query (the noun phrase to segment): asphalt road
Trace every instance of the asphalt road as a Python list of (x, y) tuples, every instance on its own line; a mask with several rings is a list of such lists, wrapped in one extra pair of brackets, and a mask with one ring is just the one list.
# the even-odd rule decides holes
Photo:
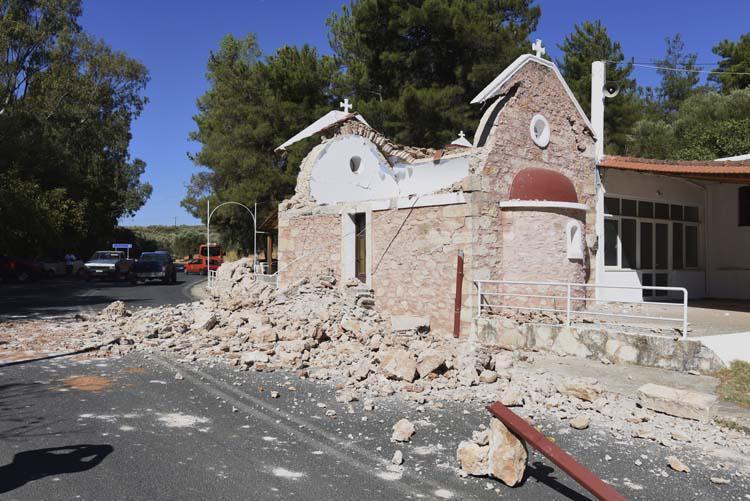
[(58, 318), (101, 309), (116, 300), (126, 301), (129, 308), (175, 304), (192, 300), (189, 294), (190, 287), (204, 278), (196, 275), (186, 275), (178, 272), (177, 284), (164, 285), (158, 282), (146, 284), (132, 285), (127, 282), (99, 281), (88, 282), (74, 279), (53, 279), (24, 284), (0, 284), (0, 321), (15, 318)]
[[(337, 403), (332, 383), (303, 380), (288, 372), (263, 373), (241, 372), (223, 365), (180, 364), (170, 359), (133, 354), (121, 359), (79, 361), (63, 358), (0, 367), (0, 498), (30, 500), (83, 499), (311, 499), (497, 499), (586, 499), (588, 494), (536, 452), (530, 451), (528, 477), (521, 486), (511, 489), (486, 479), (457, 476), (455, 447), (490, 417), (479, 403), (446, 403), (442, 409), (426, 404), (423, 409), (396, 396), (377, 400), (374, 411), (365, 411), (361, 402)], [(746, 499), (748, 481), (734, 477), (729, 485), (716, 486), (709, 481), (709, 476), (729, 477), (729, 472), (715, 472), (713, 459), (677, 452), (691, 468), (689, 475), (668, 470), (665, 457), (673, 452), (648, 441), (629, 446), (615, 442), (606, 429), (571, 430), (565, 423), (535, 419), (541, 429), (630, 499)], [(410, 444), (395, 444), (389, 441), (393, 424), (404, 416), (414, 422), (417, 430)], [(390, 459), (397, 448), (404, 456), (403, 471), (389, 471)], [(280, 397), (272, 398), (271, 391), (279, 391)], [(335, 417), (325, 415), (334, 409)]]

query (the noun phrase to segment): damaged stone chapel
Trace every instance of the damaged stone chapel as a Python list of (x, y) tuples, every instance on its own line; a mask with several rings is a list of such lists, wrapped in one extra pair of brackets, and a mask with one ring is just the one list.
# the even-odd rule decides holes
[[(280, 204), (278, 215), (279, 286), (283, 287), (331, 268), (340, 287), (359, 285), (372, 289), (379, 312), (404, 322), (427, 323), (433, 332), (444, 334), (460, 331), (462, 336), (477, 336), (479, 303), (512, 303), (511, 314), (533, 309), (563, 316), (592, 306), (587, 297), (634, 302), (673, 298), (674, 290), (658, 290), (658, 286), (684, 287), (691, 299), (704, 296), (750, 298), (750, 281), (732, 281), (725, 270), (750, 268), (747, 256), (736, 256), (709, 245), (706, 235), (713, 225), (712, 204), (742, 204), (740, 180), (750, 178), (750, 164), (739, 162), (672, 163), (603, 155), (603, 94), (592, 85), (592, 121), (586, 115), (553, 62), (543, 59), (539, 53), (519, 56), (471, 101), (485, 110), (470, 143), (463, 133), (443, 150), (397, 145), (367, 124), (366, 118), (344, 106), (344, 111), (331, 111), (279, 147), (280, 151), (302, 139), (319, 135), (323, 140), (303, 159), (294, 196)], [(514, 281), (537, 281), (539, 286), (512, 304)], [(555, 284), (585, 284), (573, 302)], [(722, 238), (730, 243), (746, 237), (730, 228)], [(483, 281), (501, 283), (495, 296), (481, 286)], [(463, 279), (457, 288), (458, 254), (463, 256)], [(460, 299), (460, 317), (454, 314)]]

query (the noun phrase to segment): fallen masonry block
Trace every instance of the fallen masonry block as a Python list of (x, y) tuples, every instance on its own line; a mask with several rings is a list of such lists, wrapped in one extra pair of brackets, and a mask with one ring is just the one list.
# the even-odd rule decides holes
[(243, 364), (247, 365), (251, 365), (257, 363), (268, 363), (270, 359), (265, 353), (254, 351), (256, 352), (247, 352), (242, 354), (240, 359)]
[(383, 356), (380, 367), (383, 372), (388, 378), (402, 380), (412, 382), (416, 379), (417, 367), (417, 363), (406, 350), (400, 349), (393, 349)]
[[(625, 497), (620, 494), (611, 486), (607, 484), (532, 426), (499, 402), (496, 402), (486, 408), (490, 413), (501, 422), (509, 432), (533, 447), (549, 459), (583, 487), (600, 499), (611, 501), (625, 501)], [(492, 439), (490, 439), (490, 448), (492, 445)]]
[(430, 321), (428, 317), (406, 316), (391, 316), (391, 327), (394, 332), (405, 331), (415, 331), (426, 332), (430, 330)]
[(578, 398), (582, 400), (591, 402), (597, 399), (602, 394), (602, 390), (598, 385), (596, 380), (586, 379), (575, 379), (563, 381), (557, 384), (557, 388), (558, 392), (564, 395)]
[(400, 419), (393, 427), (393, 433), (390, 441), (405, 442), (410, 441), (411, 437), (415, 432), (415, 427), (409, 420), (405, 419)]
[(716, 396), (709, 394), (677, 389), (651, 383), (640, 386), (637, 393), (642, 406), (655, 411), (682, 418), (708, 422), (713, 417), (717, 400)]
[(489, 445), (481, 446), (473, 442), (467, 441), (462, 441), (459, 445), (456, 453), (458, 462), (462, 470), (469, 475), (478, 476), (484, 476), (488, 474)]

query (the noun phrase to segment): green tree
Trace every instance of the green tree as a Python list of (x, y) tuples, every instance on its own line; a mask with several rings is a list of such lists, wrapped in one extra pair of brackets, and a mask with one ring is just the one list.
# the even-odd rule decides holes
[(620, 154), (625, 153), (629, 135), (640, 116), (640, 109), (635, 80), (631, 76), (633, 67), (632, 62), (625, 63), (625, 58), (619, 42), (612, 41), (601, 21), (585, 22), (575, 25), (574, 30), (558, 47), (563, 51), (563, 57), (557, 63), (569, 86), (586, 113), (590, 115), (591, 75), (591, 64), (595, 61), (606, 61), (607, 80), (616, 83), (621, 90), (615, 98), (607, 100), (605, 108), (605, 153)]
[[(322, 57), (311, 47), (283, 47), (264, 59), (253, 35), (240, 39), (228, 34), (221, 42), (219, 50), (209, 56), (207, 78), (211, 87), (198, 101), (198, 114), (193, 118), (198, 128), (189, 138), (201, 144), (201, 150), (192, 157), (194, 163), (206, 169), (193, 176), (182, 205), (194, 216), (206, 219), (206, 200), (210, 197), (212, 208), (224, 201), (235, 201), (252, 207), (253, 202), (259, 204), (259, 222), (276, 209), (277, 203), (294, 191), (299, 164), (310, 143), (306, 142), (291, 147), (286, 158), (280, 158), (273, 153), (274, 148), (321, 116), (333, 106), (332, 85), (338, 68), (331, 57)], [(225, 239), (224, 245), (237, 245), (244, 250), (252, 249), (253, 235), (252, 219), (244, 209), (234, 206), (225, 206), (212, 216), (212, 223)]]
[(736, 89), (744, 89), (750, 87), (750, 32), (742, 35), (738, 41), (723, 40), (713, 48), (713, 53), (721, 58), (718, 64), (717, 72), (712, 74), (709, 78), (718, 84), (723, 92), (727, 93)]
[(657, 99), (662, 110), (667, 114), (676, 112), (682, 102), (694, 93), (699, 82), (699, 76), (696, 65), (697, 53), (686, 53), (684, 44), (678, 32), (674, 37), (665, 39), (666, 51), (664, 58), (653, 62), (659, 67), (657, 71), (661, 77), (661, 83), (657, 90)]
[(724, 94), (713, 92), (696, 93), (683, 101), (678, 110), (670, 119), (649, 119), (641, 121), (635, 129), (632, 145), (633, 154), (644, 157), (655, 158), (692, 160), (707, 160), (744, 154), (750, 151), (750, 89), (743, 89)]
[(529, 0), (410, 0), (356, 0), (328, 17), (329, 40), (337, 62), (344, 70), (337, 82), (339, 92), (354, 99), (357, 110), (374, 126), (401, 143), (440, 147), (455, 138), (460, 129), (474, 130), (481, 110), (468, 104), (475, 95), (520, 54), (529, 52), (529, 34), (535, 30), (542, 11)]
[(197, 253), (200, 245), (205, 243), (205, 234), (203, 231), (196, 229), (183, 229), (174, 236), (174, 241), (172, 249), (174, 256), (178, 258)]
[(121, 216), (134, 213), (150, 195), (152, 187), (139, 181), (146, 164), (129, 156), (130, 126), (147, 101), (141, 94), (148, 79), (147, 71), (142, 65), (84, 33), (76, 22), (81, 13), (80, 0), (10, 0), (0, 4), (0, 168), (0, 176), (7, 180), (2, 187), (4, 203), (0, 205), (0, 252), (26, 254), (59, 252), (61, 247), (86, 253), (109, 236)]

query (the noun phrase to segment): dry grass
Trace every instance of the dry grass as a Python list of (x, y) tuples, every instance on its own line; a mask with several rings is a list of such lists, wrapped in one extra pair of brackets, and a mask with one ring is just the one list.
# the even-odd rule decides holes
[(714, 374), (721, 381), (717, 390), (720, 397), (727, 401), (735, 403), (744, 407), (750, 407), (750, 363), (736, 360), (731, 363), (729, 367), (722, 369)]

